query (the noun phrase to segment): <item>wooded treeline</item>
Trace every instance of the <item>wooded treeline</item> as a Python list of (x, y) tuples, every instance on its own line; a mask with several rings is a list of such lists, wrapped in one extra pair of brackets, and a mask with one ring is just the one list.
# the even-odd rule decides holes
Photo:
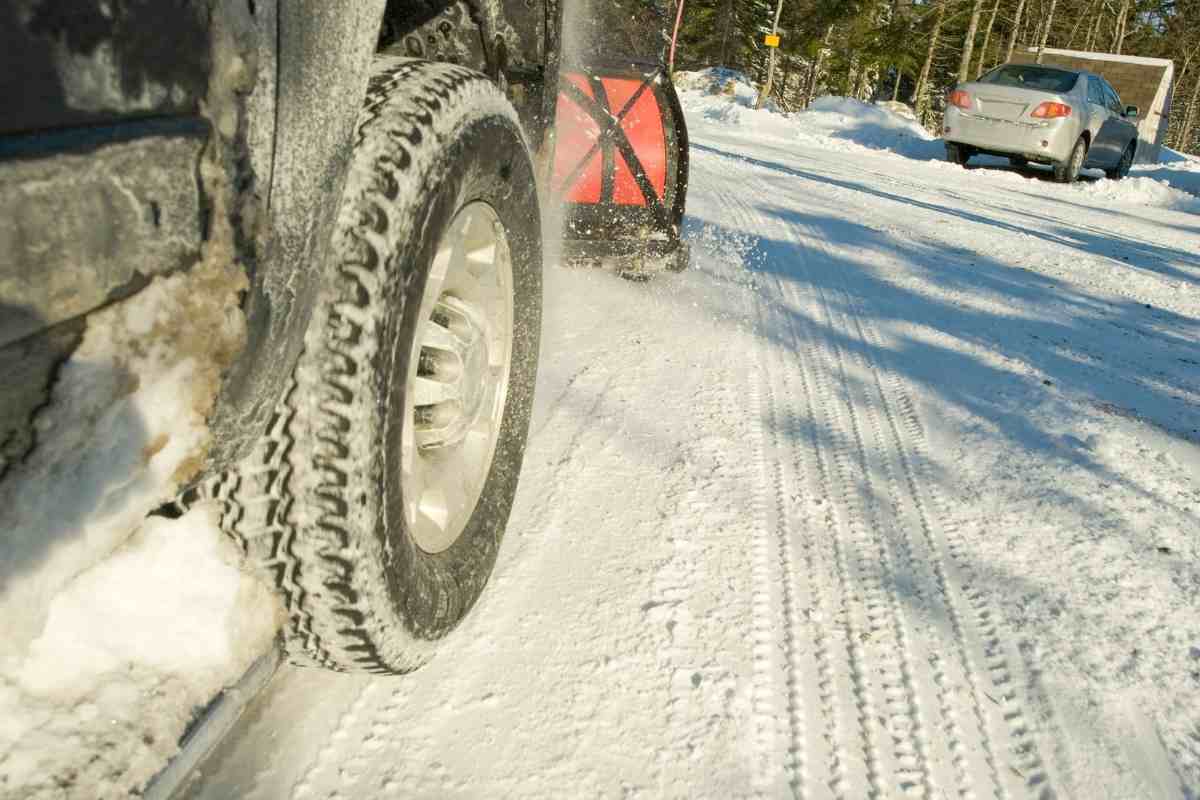
[[(1200, 0), (784, 0), (780, 29), (782, 36), (771, 97), (784, 109), (804, 108), (816, 97), (830, 93), (867, 100), (896, 99), (911, 105), (927, 125), (938, 125), (947, 91), (958, 81), (967, 80), (1004, 61), (1018, 47), (1042, 46), (1173, 59), (1176, 72), (1168, 144), (1177, 149), (1200, 153)], [(775, 12), (776, 0), (686, 0), (676, 62), (677, 70), (722, 65), (744, 71), (760, 83), (765, 79), (768, 49), (762, 44)]]

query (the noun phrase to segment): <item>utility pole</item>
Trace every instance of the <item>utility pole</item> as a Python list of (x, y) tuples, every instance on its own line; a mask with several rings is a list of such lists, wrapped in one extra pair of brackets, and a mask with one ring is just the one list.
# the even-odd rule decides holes
[(778, 0), (777, 8), (775, 14), (771, 33), (771, 37), (775, 43), (769, 46), (770, 52), (767, 80), (764, 88), (759, 95), (756, 104), (756, 109), (761, 109), (770, 93), (772, 88), (773, 74), (775, 66), (776, 54), (778, 47), (778, 28), (783, 4), (783, 0)]

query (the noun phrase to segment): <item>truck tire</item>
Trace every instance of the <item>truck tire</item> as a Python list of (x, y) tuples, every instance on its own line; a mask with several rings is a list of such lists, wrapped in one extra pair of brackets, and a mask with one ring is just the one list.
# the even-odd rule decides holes
[(287, 607), (285, 646), (291, 661), (343, 671), (403, 673), (420, 666), (477, 601), (493, 568), (515, 494), (528, 428), (539, 348), (542, 268), (540, 217), (532, 161), (513, 108), (487, 77), (460, 67), (407, 59), (379, 59), (359, 121), (332, 250), (301, 359), (256, 460), (214, 493), (226, 502), (225, 524), (254, 564), (271, 575)]

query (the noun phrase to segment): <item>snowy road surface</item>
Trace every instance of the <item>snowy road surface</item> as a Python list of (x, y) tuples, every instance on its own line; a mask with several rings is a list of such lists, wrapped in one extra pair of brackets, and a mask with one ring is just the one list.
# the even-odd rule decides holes
[(1068, 188), (1002, 169), (969, 169), (755, 131), (692, 108), (691, 271), (637, 285), (600, 272), (550, 271), (540, 393), (522, 484), (499, 569), (480, 606), (429, 667), (402, 679), (336, 676), (284, 668), (197, 776), (187, 795), (197, 798), (550, 797), (961, 797), (1180, 798), (1200, 793), (1200, 260), (1200, 218), (1143, 178), (1118, 186), (1099, 180)]

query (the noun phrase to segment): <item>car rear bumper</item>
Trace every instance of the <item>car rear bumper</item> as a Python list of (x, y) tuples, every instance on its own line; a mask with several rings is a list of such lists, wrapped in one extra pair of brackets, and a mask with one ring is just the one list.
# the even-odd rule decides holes
[(945, 112), (944, 141), (966, 145), (985, 152), (1008, 155), (1019, 155), (1033, 161), (1066, 161), (1078, 136), (1072, 119), (1064, 119), (1042, 122), (1000, 120), (969, 113), (951, 107)]

